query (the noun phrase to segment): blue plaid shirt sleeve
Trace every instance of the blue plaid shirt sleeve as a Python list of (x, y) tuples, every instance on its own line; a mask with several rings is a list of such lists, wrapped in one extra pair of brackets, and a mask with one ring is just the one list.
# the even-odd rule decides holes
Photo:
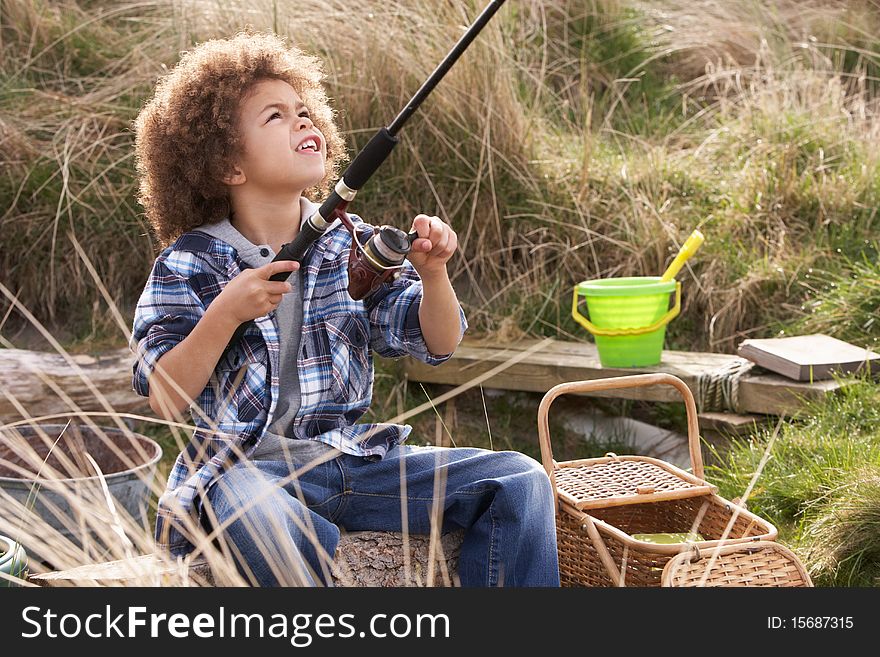
[[(430, 365), (438, 365), (449, 359), (453, 354), (432, 354), (428, 349), (423, 336), (419, 319), (419, 309), (422, 297), (422, 284), (418, 274), (409, 262), (406, 260), (399, 277), (390, 285), (386, 285), (368, 299), (368, 307), (370, 314), (371, 336), (371, 348), (379, 355), (388, 358), (395, 358), (409, 355)], [(459, 342), (463, 336), (468, 326), (464, 311), (459, 307), (460, 330)]]
[(196, 266), (191, 253), (172, 252), (169, 248), (157, 258), (135, 311), (132, 338), (132, 348), (137, 356), (133, 369), (133, 388), (138, 395), (149, 396), (148, 380), (155, 368), (156, 362), (166, 353), (188, 336), (204, 313), (204, 306), (188, 281), (187, 270), (195, 270)]

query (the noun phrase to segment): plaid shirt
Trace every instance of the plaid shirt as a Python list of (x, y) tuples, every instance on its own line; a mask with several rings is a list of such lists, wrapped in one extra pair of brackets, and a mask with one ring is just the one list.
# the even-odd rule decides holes
[[(355, 424), (371, 404), (373, 375), (372, 352), (391, 358), (409, 355), (436, 366), (452, 355), (434, 356), (426, 347), (417, 315), (423, 291), (418, 275), (407, 260), (399, 278), (363, 300), (355, 301), (349, 296), (347, 267), (352, 235), (337, 221), (309, 248), (302, 262), (303, 294), (303, 322), (298, 364), (302, 404), (293, 423), (294, 438), (320, 440), (346, 453), (378, 458), (407, 437), (412, 427), (390, 424)], [(165, 493), (160, 497), (155, 536), (159, 545), (177, 556), (193, 550), (192, 529), (202, 516), (201, 498), (210, 486), (238, 460), (251, 454), (274, 416), (279, 388), (279, 337), (273, 312), (256, 319), (237, 344), (222, 356), (191, 412), (197, 428), (185, 450), (179, 454), (169, 477)], [(138, 356), (133, 368), (133, 389), (140, 395), (149, 396), (148, 380), (159, 358), (188, 335), (225, 284), (247, 267), (230, 244), (194, 230), (185, 234), (158, 256), (136, 308), (132, 344)], [(461, 335), (468, 325), (461, 311)]]

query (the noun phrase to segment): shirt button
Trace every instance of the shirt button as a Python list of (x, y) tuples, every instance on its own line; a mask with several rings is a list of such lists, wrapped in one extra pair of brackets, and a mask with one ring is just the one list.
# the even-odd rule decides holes
[(269, 251), (266, 247), (260, 249), (260, 255), (263, 257), (268, 257), (270, 252)]

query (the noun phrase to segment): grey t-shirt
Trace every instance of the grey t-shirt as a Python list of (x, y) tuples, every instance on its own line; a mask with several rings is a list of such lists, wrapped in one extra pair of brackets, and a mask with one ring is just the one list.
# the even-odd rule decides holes
[[(279, 393), (273, 420), (251, 456), (251, 460), (291, 460), (291, 450), (301, 451), (307, 446), (300, 443), (314, 443), (314, 441), (301, 441), (292, 437), (292, 423), (300, 407), (301, 398), (297, 365), (297, 357), (300, 345), (303, 314), (302, 301), (302, 280), (299, 271), (294, 271), (288, 279), (292, 287), (292, 291), (284, 295), (275, 312), (279, 335)], [(254, 245), (233, 226), (227, 218), (219, 222), (200, 226), (198, 230), (223, 241), (234, 247), (242, 261), (255, 268), (268, 264), (276, 255), (270, 245)], [(303, 218), (307, 218), (311, 203), (302, 198), (301, 209)], [(333, 449), (328, 445), (323, 445), (328, 449)]]

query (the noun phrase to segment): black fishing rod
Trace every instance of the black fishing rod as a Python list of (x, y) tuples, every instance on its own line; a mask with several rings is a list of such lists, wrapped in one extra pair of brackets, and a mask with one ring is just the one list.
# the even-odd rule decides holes
[[(418, 235), (414, 232), (409, 234), (391, 226), (383, 226), (374, 231), (372, 236), (362, 244), (352, 223), (344, 211), (357, 193), (387, 158), (399, 141), (397, 134), (506, 0), (492, 0), (391, 123), (376, 133), (348, 166), (330, 194), (315, 213), (304, 222), (299, 232), (292, 242), (284, 244), (272, 261), (289, 260), (301, 262), (307, 250), (324, 232), (335, 219), (340, 219), (353, 235), (353, 243), (349, 263), (349, 294), (355, 299), (361, 299), (387, 281), (401, 265)], [(251, 322), (240, 325), (229, 344), (235, 344)], [(279, 272), (270, 278), (274, 281), (285, 281), (291, 272)]]

